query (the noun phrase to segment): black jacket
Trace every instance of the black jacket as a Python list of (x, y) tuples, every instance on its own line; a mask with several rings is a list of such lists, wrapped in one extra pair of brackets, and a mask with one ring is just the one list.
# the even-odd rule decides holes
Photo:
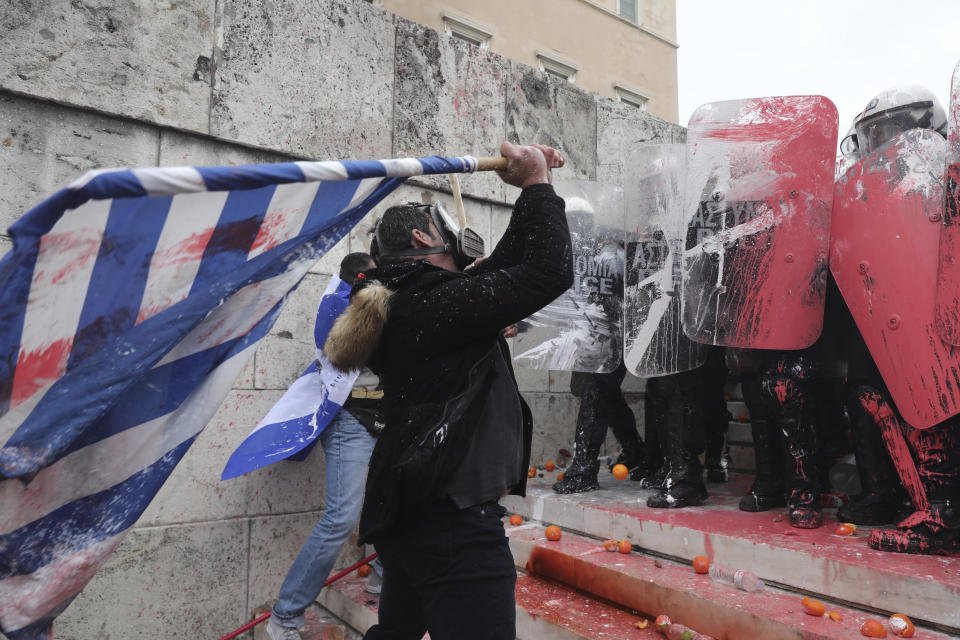
[[(403, 262), (365, 273), (365, 280), (353, 291), (350, 308), (338, 320), (324, 349), (336, 367), (351, 368), (358, 363), (339, 358), (362, 340), (370, 341), (371, 313), (380, 313), (384, 321), (373, 354), (352, 353), (381, 377), (387, 425), (372, 454), (360, 527), (360, 540), (373, 541), (431, 502), (443, 497), (454, 470), (486, 462), (469, 458), (476, 450), (469, 445), (476, 431), (499, 426), (489, 410), (503, 403), (519, 402), (522, 415), (522, 455), (510, 457), (517, 462), (517, 482), (506, 489), (524, 495), (532, 432), (530, 413), (517, 390), (502, 329), (536, 312), (572, 285), (572, 255), (563, 202), (548, 184), (525, 188), (517, 201), (507, 231), (489, 258), (463, 273), (438, 268), (423, 260)], [(438, 421), (449, 421), (449, 439), (443, 441), (442, 452), (410, 452)], [(427, 464), (427, 475), (410, 482), (403, 479), (404, 464)], [(416, 456), (434, 456), (418, 462)]]

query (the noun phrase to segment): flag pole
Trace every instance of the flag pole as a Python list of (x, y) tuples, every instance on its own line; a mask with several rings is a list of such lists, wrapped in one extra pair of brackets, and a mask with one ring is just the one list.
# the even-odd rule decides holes
[(485, 157), (481, 158), (477, 158), (477, 166), (476, 171), (490, 171), (506, 169), (508, 161), (506, 157)]

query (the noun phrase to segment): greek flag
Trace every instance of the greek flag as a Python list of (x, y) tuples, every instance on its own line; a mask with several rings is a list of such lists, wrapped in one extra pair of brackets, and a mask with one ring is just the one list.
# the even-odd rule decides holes
[(346, 401), (359, 374), (359, 370), (343, 372), (333, 367), (321, 350), (334, 321), (348, 305), (351, 285), (334, 276), (320, 300), (315, 327), (315, 337), (317, 358), (290, 387), (276, 404), (230, 457), (221, 476), (221, 480), (230, 479), (287, 458), (298, 458), (297, 454), (305, 455), (312, 444), (338, 413)]
[(433, 158), (377, 161), (304, 162), (213, 168), (153, 168), (91, 172), (30, 210), (8, 230), (15, 244), (0, 263), (0, 630), (14, 640), (44, 638), (53, 620), (81, 590), (136, 521), (212, 415), (277, 316), (286, 297), (316, 261), (407, 176), (473, 171), (475, 158)]

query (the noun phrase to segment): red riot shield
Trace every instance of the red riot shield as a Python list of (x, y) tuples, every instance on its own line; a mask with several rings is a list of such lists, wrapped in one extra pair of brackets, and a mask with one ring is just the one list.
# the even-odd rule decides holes
[(689, 158), (684, 208), (692, 217), (685, 242), (683, 326), (687, 335), (698, 342), (753, 349), (800, 349), (812, 345), (822, 330), (838, 116), (834, 104), (823, 96), (791, 96), (711, 103), (699, 108), (690, 120), (687, 137)]
[(941, 338), (951, 344), (960, 346), (960, 63), (954, 68), (948, 117), (948, 146), (947, 165), (945, 175), (945, 195), (943, 211), (943, 223), (940, 236), (936, 307), (936, 327)]
[(947, 143), (935, 131), (918, 129), (904, 133), (868, 155), (836, 182), (829, 265), (844, 299), (904, 420), (915, 428), (929, 428), (960, 411), (960, 353), (940, 338), (935, 321), (935, 291), (944, 191), (942, 178)]

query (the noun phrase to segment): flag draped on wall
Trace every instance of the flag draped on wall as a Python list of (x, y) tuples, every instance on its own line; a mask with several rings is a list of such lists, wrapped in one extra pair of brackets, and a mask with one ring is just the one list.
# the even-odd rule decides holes
[(156, 168), (91, 172), (29, 211), (9, 229), (15, 246), (0, 262), (0, 629), (13, 640), (44, 638), (52, 621), (82, 589), (141, 514), (212, 415), (281, 310), (285, 298), (316, 260), (342, 238), (371, 208), (410, 175), (473, 171), (475, 158), (433, 158), (376, 161), (306, 162), (211, 168)]

